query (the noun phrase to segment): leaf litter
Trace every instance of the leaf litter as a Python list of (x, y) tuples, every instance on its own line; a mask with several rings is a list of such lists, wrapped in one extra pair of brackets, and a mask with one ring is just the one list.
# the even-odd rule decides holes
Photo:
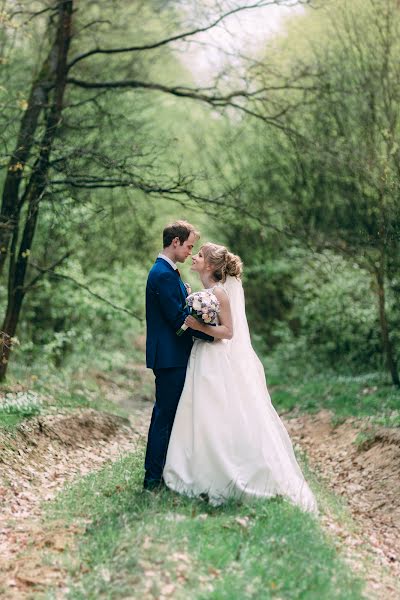
[(400, 433), (398, 429), (373, 426), (367, 418), (348, 418), (335, 427), (333, 415), (325, 410), (313, 415), (303, 415), (293, 418), (285, 418), (285, 424), (293, 441), (306, 453), (311, 470), (320, 475), (325, 485), (344, 500), (357, 527), (350, 527), (330, 511), (321, 517), (322, 525), (339, 540), (339, 544), (344, 548), (347, 561), (354, 570), (359, 572), (366, 581), (366, 591), (368, 597), (398, 600), (400, 593), (398, 583), (400, 576)]
[[(61, 414), (36, 417), (20, 425), (14, 434), (0, 433), (0, 592), (5, 600), (25, 599), (50, 586), (58, 587), (61, 597), (66, 590), (66, 574), (61, 562), (53, 561), (51, 565), (44, 564), (41, 553), (50, 548), (61, 555), (74, 544), (74, 539), (81, 531), (82, 525), (67, 525), (62, 522), (44, 526), (41, 519), (43, 502), (51, 500), (67, 483), (100, 467), (106, 462), (118, 459), (122, 453), (135, 451), (138, 440), (146, 435), (151, 411), (150, 397), (138, 395), (128, 403), (127, 396), (131, 396), (121, 383), (98, 374), (97, 379), (109, 399), (130, 411), (129, 424), (122, 418), (88, 409)], [(396, 599), (400, 597), (395, 581), (400, 573), (400, 506), (398, 498), (400, 475), (400, 431), (381, 428), (370, 430), (367, 420), (349, 418), (335, 428), (328, 410), (284, 420), (293, 441), (307, 454), (311, 469), (318, 473), (330, 490), (344, 498), (357, 525), (357, 530), (328, 509), (320, 518), (322, 526), (330, 533), (352, 569), (360, 573), (367, 580), (366, 595), (371, 598)], [(176, 582), (172, 582), (167, 571), (155, 581), (159, 571), (149, 578), (142, 598), (173, 598), (177, 585), (185, 582), (191, 557), (178, 555), (171, 560), (180, 576)], [(211, 572), (203, 583), (212, 591), (211, 579), (219, 574)], [(245, 529), (251, 524), (238, 517), (236, 524)], [(149, 551), (152, 545), (150, 538), (145, 538), (145, 550)], [(112, 575), (105, 571), (102, 576), (106, 581)], [(202, 513), (195, 518), (206, 519), (208, 514)], [(149, 572), (154, 564), (145, 566)], [(140, 380), (147, 376), (139, 372)]]
[(46, 524), (42, 519), (44, 503), (50, 501), (68, 482), (102, 467), (105, 462), (117, 460), (123, 453), (135, 451), (139, 435), (133, 431), (126, 419), (90, 409), (83, 409), (72, 413), (40, 416), (24, 422), (12, 432), (4, 431), (0, 433), (0, 591), (2, 599), (9, 600), (28, 598), (50, 586), (58, 587), (60, 591), (65, 587), (66, 574), (61, 562), (53, 561), (51, 565), (46, 564), (42, 557), (49, 548), (60, 555), (73, 546), (76, 535), (82, 532), (81, 526), (57, 522)]

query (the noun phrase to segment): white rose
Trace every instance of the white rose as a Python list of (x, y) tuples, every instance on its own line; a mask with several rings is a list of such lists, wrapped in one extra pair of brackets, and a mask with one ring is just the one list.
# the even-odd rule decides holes
[(197, 298), (195, 298), (193, 302), (192, 306), (194, 310), (201, 310), (201, 301)]

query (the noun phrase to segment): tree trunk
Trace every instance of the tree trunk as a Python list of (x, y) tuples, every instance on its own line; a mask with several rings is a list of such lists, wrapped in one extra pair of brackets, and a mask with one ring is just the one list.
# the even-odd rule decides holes
[(41, 112), (48, 107), (50, 93), (60, 75), (59, 69), (62, 69), (62, 77), (65, 82), (66, 60), (64, 66), (60, 61), (60, 51), (65, 53), (65, 59), (68, 51), (71, 28), (72, 8), (73, 0), (58, 0), (59, 21), (55, 41), (47, 57), (44, 61), (38, 76), (31, 86), (27, 108), (22, 118), (16, 145), (8, 164), (3, 190), (0, 217), (0, 277), (3, 272), (14, 230), (17, 226), (20, 212), (24, 199), (20, 194), (20, 188), (25, 166), (35, 141), (35, 136), (38, 126)]
[(2, 274), (7, 257), (14, 230), (18, 225), (19, 215), (22, 202), (19, 195), (20, 186), (25, 166), (30, 154), (34, 141), (34, 137), (38, 124), (40, 114), (43, 108), (47, 107), (51, 81), (51, 74), (49, 69), (50, 55), (44, 62), (38, 78), (33, 82), (27, 108), (22, 119), (16, 146), (10, 158), (3, 190), (0, 217), (0, 275)]
[[(23, 196), (23, 203), (29, 204), (17, 259), (15, 255), (18, 239), (18, 224), (19, 218), (7, 229), (6, 241), (8, 250), (10, 243), (13, 251), (10, 257), (8, 285), (8, 303), (2, 328), (3, 336), (3, 342), (0, 348), (0, 381), (4, 379), (7, 371), (11, 349), (11, 339), (15, 334), (25, 293), (25, 278), (37, 223), (40, 202), (46, 187), (51, 150), (62, 113), (67, 70), (67, 58), (71, 33), (72, 9), (73, 0), (61, 0), (58, 5), (59, 16), (56, 39), (50, 54), (50, 71), (55, 74), (51, 86), (54, 91), (40, 146), (39, 155), (34, 165), (30, 179)], [(17, 200), (17, 206), (18, 218), (22, 202)], [(0, 257), (5, 255), (0, 247)], [(14, 193), (16, 183), (14, 180)]]
[(393, 384), (400, 387), (400, 381), (392, 344), (389, 335), (389, 330), (386, 313), (385, 296), (385, 289), (384, 272), (383, 257), (381, 257), (379, 266), (375, 272), (376, 276), (379, 311), (379, 316), (381, 332), (383, 351), (385, 356), (387, 367), (390, 371)]
[(11, 351), (13, 338), (15, 334), (18, 322), (24, 295), (23, 291), (20, 289), (15, 289), (12, 295), (8, 300), (7, 310), (2, 328), (2, 341), (0, 345), (0, 351), (1, 355), (0, 360), (0, 381), (4, 380), (6, 374)]

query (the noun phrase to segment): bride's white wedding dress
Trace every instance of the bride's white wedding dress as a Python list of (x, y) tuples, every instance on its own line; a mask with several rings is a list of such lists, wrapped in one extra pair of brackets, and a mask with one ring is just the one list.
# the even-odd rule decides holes
[(233, 320), (233, 338), (229, 340), (217, 340), (211, 343), (196, 339), (189, 360), (185, 384), (177, 411), (170, 439), (163, 476), (166, 486), (178, 492), (192, 497), (207, 493), (212, 504), (220, 504), (229, 498), (264, 498), (282, 495), (305, 510), (313, 512), (317, 510), (315, 499), (297, 463), (288, 433), (272, 405), (267, 388), (263, 366), (252, 348), (245, 310), (244, 296), (241, 281), (229, 276), (223, 286), (229, 297)]

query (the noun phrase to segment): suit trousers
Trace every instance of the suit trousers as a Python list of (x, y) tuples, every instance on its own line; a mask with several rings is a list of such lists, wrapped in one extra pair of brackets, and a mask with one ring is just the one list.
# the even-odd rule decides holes
[(162, 482), (162, 475), (165, 463), (168, 445), (179, 400), (181, 396), (185, 381), (186, 371), (186, 367), (178, 367), (174, 368), (154, 369), (155, 378), (156, 398), (153, 410), (149, 429), (145, 461), (145, 470), (144, 487), (150, 487), (158, 484)]

